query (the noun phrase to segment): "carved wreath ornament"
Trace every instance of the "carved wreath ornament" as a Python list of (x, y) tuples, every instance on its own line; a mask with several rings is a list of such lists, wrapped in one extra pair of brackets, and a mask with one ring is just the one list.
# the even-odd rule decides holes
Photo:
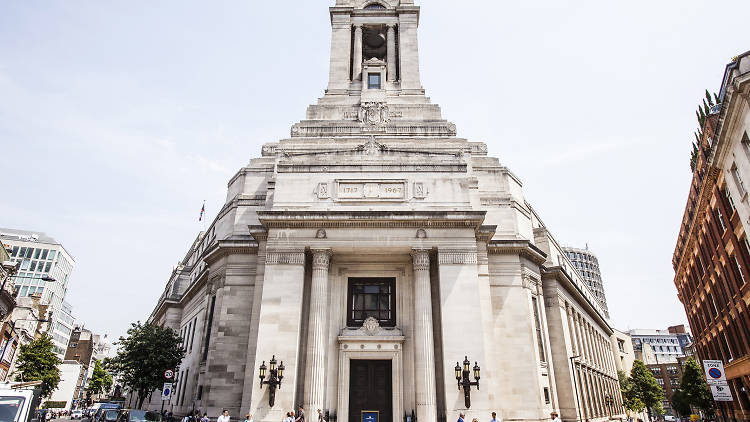
[(364, 102), (366, 103), (361, 103), (358, 115), (358, 120), (363, 123), (374, 126), (388, 123), (390, 119), (389, 109), (386, 103), (382, 102)]

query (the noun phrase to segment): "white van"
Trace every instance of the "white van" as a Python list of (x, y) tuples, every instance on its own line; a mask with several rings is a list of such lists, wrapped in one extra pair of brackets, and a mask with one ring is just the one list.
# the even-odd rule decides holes
[(36, 382), (18, 383), (13, 384), (9, 383), (0, 384), (0, 421), (17, 422), (31, 422), (36, 419), (36, 412), (40, 402), (41, 389), (37, 388), (42, 382), (37, 380)]

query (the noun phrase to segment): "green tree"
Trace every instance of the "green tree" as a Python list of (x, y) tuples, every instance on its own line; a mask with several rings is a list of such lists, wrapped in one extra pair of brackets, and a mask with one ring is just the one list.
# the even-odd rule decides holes
[(99, 360), (95, 360), (94, 367), (89, 382), (87, 392), (93, 395), (97, 395), (107, 391), (111, 388), (113, 380), (111, 375), (106, 372)]
[(162, 387), (164, 379), (163, 374), (165, 370), (178, 368), (186, 352), (181, 346), (182, 340), (177, 331), (150, 323), (144, 324), (139, 322), (131, 324), (126, 337), (121, 337), (116, 344), (119, 348), (117, 355), (108, 362), (108, 369), (121, 376), (122, 382), (138, 394), (137, 408), (141, 408), (146, 397), (152, 392)]
[(688, 417), (692, 413), (689, 401), (686, 394), (682, 390), (678, 389), (672, 395), (671, 400), (672, 408), (677, 412), (679, 416), (684, 417)]
[(42, 393), (42, 397), (49, 397), (57, 387), (60, 381), (60, 371), (58, 367), (61, 361), (54, 353), (54, 348), (51, 337), (45, 335), (27, 344), (20, 346), (17, 361), (16, 381), (42, 381), (41, 387)]
[(708, 415), (713, 414), (712, 395), (703, 375), (701, 368), (695, 360), (691, 358), (687, 361), (683, 370), (683, 374), (681, 379), (680, 388), (684, 393), (689, 405), (698, 408)]
[(631, 386), (631, 395), (633, 400), (637, 399), (641, 401), (649, 413), (649, 416), (663, 414), (662, 402), (664, 398), (664, 393), (661, 387), (656, 380), (650, 370), (648, 370), (643, 362), (636, 360), (631, 371), (630, 380)]
[(618, 371), (618, 375), (623, 402), (623, 406), (628, 410), (637, 413), (642, 412), (645, 407), (643, 401), (638, 398), (634, 391), (631, 380), (624, 371)]

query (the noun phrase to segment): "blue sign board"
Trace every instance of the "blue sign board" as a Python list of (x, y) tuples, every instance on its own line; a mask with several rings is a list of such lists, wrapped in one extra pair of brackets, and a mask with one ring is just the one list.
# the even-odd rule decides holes
[(379, 411), (367, 411), (363, 410), (361, 413), (361, 422), (379, 422)]

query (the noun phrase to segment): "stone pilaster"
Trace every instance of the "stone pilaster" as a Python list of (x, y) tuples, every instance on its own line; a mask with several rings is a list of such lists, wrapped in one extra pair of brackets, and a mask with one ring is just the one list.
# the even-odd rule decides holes
[(351, 17), (347, 14), (339, 14), (331, 15), (332, 25), (331, 52), (330, 61), (330, 68), (328, 92), (341, 94), (346, 92), (349, 86), (351, 54)]
[(397, 78), (396, 63), (396, 47), (395, 26), (392, 24), (388, 24), (387, 29), (387, 80), (390, 82), (395, 82)]
[(435, 378), (434, 347), (430, 277), (430, 265), (429, 250), (415, 249), (412, 253), (413, 261), (415, 305), (415, 356), (416, 378), (415, 382), (416, 396), (417, 419), (423, 421), (437, 421)]
[(354, 44), (353, 49), (354, 54), (353, 59), (353, 68), (352, 79), (355, 81), (362, 80), (363, 47), (363, 30), (362, 25), (359, 24), (355, 26)]
[(312, 249), (312, 279), (310, 297), (310, 307), (306, 367), (304, 403), (307, 410), (312, 414), (318, 409), (324, 409), (325, 374), (326, 366), (326, 331), (328, 324), (328, 284), (329, 268), (331, 253), (330, 249)]

